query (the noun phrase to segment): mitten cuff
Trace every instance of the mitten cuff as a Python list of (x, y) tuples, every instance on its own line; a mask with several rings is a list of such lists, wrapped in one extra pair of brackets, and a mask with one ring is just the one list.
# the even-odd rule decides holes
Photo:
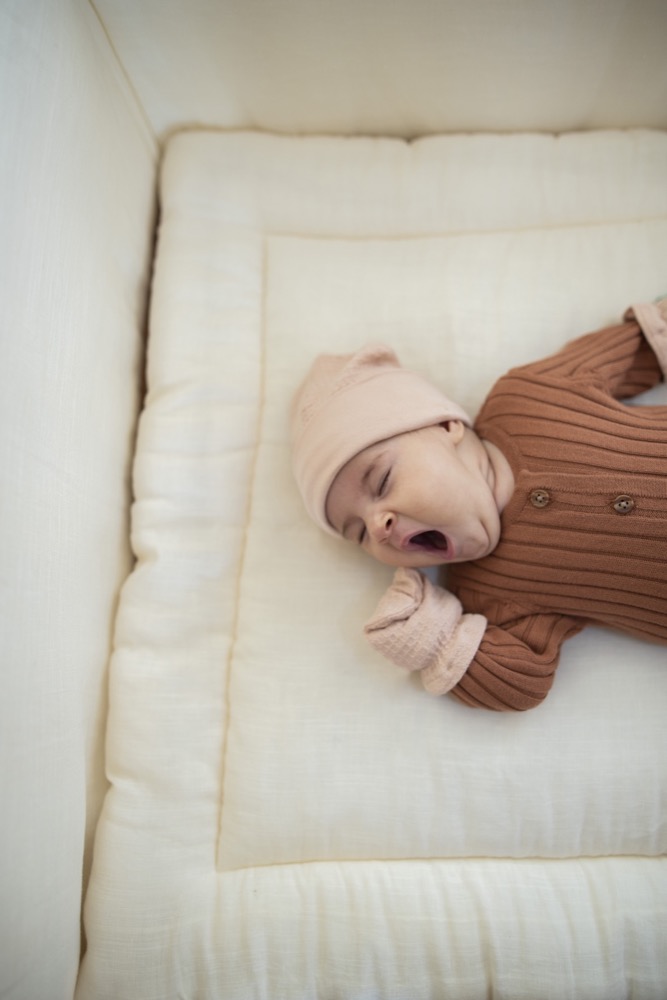
[(657, 358), (665, 378), (667, 378), (667, 297), (651, 303), (634, 304), (626, 313), (624, 317), (627, 321), (635, 318)]
[(462, 609), (459, 601), (455, 596), (435, 586), (415, 569), (398, 568), (393, 583), (381, 600), (372, 619), (366, 623), (364, 630), (369, 641), (374, 648), (397, 665), (412, 672), (419, 671), (431, 664), (434, 656), (438, 656), (438, 650), (448, 646), (461, 619)]
[(483, 615), (473, 614), (463, 614), (448, 643), (440, 650), (432, 663), (421, 671), (421, 677), (425, 689), (434, 696), (439, 696), (451, 690), (466, 672), (478, 649), (486, 629), (487, 620)]

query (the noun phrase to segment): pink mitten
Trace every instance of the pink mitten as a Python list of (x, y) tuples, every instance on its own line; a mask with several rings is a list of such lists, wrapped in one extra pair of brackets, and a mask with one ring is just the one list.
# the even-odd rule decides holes
[(626, 311), (624, 319), (628, 320), (634, 317), (641, 328), (646, 338), (654, 352), (662, 369), (663, 374), (667, 379), (667, 296), (652, 303), (636, 304)]
[(463, 614), (461, 604), (454, 595), (432, 584), (429, 579), (414, 569), (400, 568), (395, 573), (392, 584), (382, 597), (372, 618), (366, 623), (364, 630), (372, 646), (393, 662), (410, 671), (420, 671), (424, 687), (434, 695), (444, 694), (456, 685), (467, 669), (479, 646), (487, 624), (485, 616), (474, 614)]

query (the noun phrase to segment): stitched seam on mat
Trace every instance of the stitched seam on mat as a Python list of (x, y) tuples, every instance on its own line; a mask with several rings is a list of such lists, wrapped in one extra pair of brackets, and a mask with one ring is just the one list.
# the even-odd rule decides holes
[(591, 854), (558, 856), (526, 855), (515, 856), (509, 855), (454, 855), (450, 856), (355, 858), (316, 858), (251, 865), (243, 865), (233, 868), (218, 868), (216, 874), (226, 876), (275, 870), (336, 866), (340, 867), (421, 865), (512, 864), (564, 865), (570, 863), (586, 863), (634, 861), (657, 862), (667, 865), (667, 856), (660, 854), (618, 853), (620, 854)]
[(452, 239), (543, 233), (549, 233), (580, 229), (599, 229), (632, 226), (644, 226), (648, 224), (661, 224), (667, 222), (667, 214), (662, 213), (657, 215), (639, 216), (631, 218), (612, 220), (586, 220), (558, 223), (531, 223), (524, 225), (493, 228), (452, 229), (398, 233), (388, 232), (379, 232), (372, 234), (335, 233), (276, 230), (271, 233), (272, 237), (277, 238), (322, 242), (378, 243), (388, 242), (437, 241)]
[(248, 487), (243, 530), (238, 565), (235, 593), (235, 604), (229, 648), (226, 664), (226, 675), (224, 697), (224, 729), (221, 753), (220, 776), (220, 787), (218, 799), (218, 814), (217, 837), (215, 848), (215, 867), (221, 873), (227, 870), (221, 862), (223, 835), (223, 823), (229, 736), (231, 717), (231, 706), (230, 689), (239, 632), (239, 622), (249, 533), (264, 417), (266, 397), (266, 331), (267, 263), (267, 239), (264, 233), (261, 238), (261, 301), (259, 313), (259, 330), (258, 401), (254, 449), (248, 481)]

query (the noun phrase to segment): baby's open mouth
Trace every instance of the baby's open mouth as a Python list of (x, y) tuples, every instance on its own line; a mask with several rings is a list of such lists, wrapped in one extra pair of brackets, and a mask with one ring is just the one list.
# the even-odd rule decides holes
[(420, 532), (411, 537), (409, 542), (410, 548), (414, 547), (429, 552), (446, 552), (448, 548), (448, 543), (447, 539), (443, 533), (434, 529)]

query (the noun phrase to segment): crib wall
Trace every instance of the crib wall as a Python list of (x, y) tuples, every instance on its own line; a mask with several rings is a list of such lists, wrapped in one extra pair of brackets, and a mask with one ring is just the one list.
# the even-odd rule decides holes
[(415, 0), (389, 3), (384, 0), (232, 0), (217, 3), (206, 0), (96, 0), (96, 4), (156, 132), (199, 124), (229, 127), (252, 127), (289, 132), (365, 133), (411, 136), (434, 132), (590, 129), (611, 126), (667, 126), (667, 65), (663, 45), (667, 32), (667, 6), (663, 0), (533, 0)]
[(89, 864), (92, 836), (104, 792), (103, 753), (107, 666), (118, 590), (130, 566), (128, 530), (129, 476), (143, 359), (142, 330), (154, 215), (155, 144), (94, 11), (82, 0), (10, 0), (0, 5), (0, 342), (0, 459), (3, 465), (0, 492), (0, 660), (2, 671), (0, 710), (0, 995), (7, 1000), (63, 1000), (72, 995), (79, 963), (81, 894)]

